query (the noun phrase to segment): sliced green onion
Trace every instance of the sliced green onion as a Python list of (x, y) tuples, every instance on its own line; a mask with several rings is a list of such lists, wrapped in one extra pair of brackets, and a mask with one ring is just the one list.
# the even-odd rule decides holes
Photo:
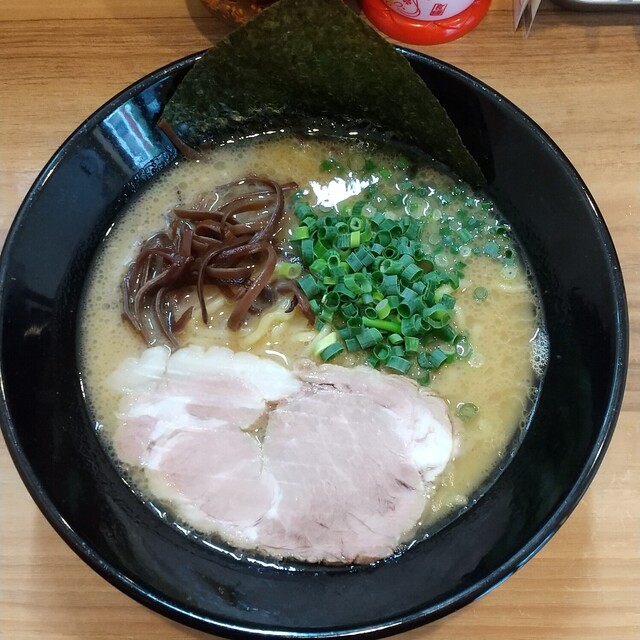
[(347, 326), (345, 326), (340, 328), (337, 332), (339, 336), (342, 340), (345, 340), (353, 336), (351, 328)]
[(356, 249), (355, 254), (358, 259), (363, 267), (369, 267), (374, 261), (374, 256), (370, 249), (362, 245)]
[(401, 333), (401, 325), (399, 322), (395, 322), (387, 320), (375, 319), (364, 317), (362, 320), (362, 324), (366, 327), (374, 327), (378, 329), (394, 333)]
[(484, 244), (483, 251), (486, 255), (496, 258), (499, 256), (499, 247), (497, 243), (493, 241), (490, 241)]
[(458, 238), (461, 244), (468, 244), (473, 238), (472, 234), (466, 229), (462, 228), (457, 231)]
[(382, 343), (377, 343), (373, 348), (373, 353), (380, 362), (385, 363), (389, 358), (391, 354), (390, 350), (388, 346)]
[(313, 249), (314, 247), (314, 253), (317, 258), (321, 258), (325, 257), (328, 252), (327, 246), (320, 240), (317, 240), (314, 244)]
[(339, 342), (339, 336), (337, 332), (333, 331), (319, 339), (312, 345), (312, 349), (314, 354), (319, 355), (325, 349), (329, 346), (334, 343)]
[(305, 218), (310, 215), (313, 216), (315, 215), (313, 210), (309, 204), (305, 202), (297, 201), (294, 207), (294, 214), (301, 220)]
[(361, 272), (344, 275), (344, 283), (347, 288), (357, 294), (370, 293), (372, 289), (372, 285), (369, 279)]
[(376, 304), (375, 309), (378, 319), (384, 319), (388, 317), (391, 311), (391, 307), (387, 298), (384, 298)]
[(328, 266), (327, 261), (322, 258), (318, 258), (309, 265), (309, 270), (314, 276), (318, 278), (327, 274), (328, 272)]
[(438, 337), (445, 342), (449, 343), (453, 343), (457, 338), (459, 334), (450, 324), (448, 324), (436, 330)]
[(351, 248), (351, 242), (350, 233), (345, 233), (338, 235), (335, 241), (335, 245), (337, 249), (341, 250), (345, 250)]
[(406, 336), (404, 340), (404, 347), (406, 353), (418, 353), (420, 346), (420, 341), (418, 337), (412, 336)]
[(456, 351), (454, 346), (447, 344), (443, 344), (438, 347), (446, 356), (446, 362), (450, 363), (454, 361), (456, 357)]
[(334, 343), (328, 346), (319, 354), (322, 360), (326, 362), (330, 360), (340, 353), (345, 349), (342, 344), (338, 342), (334, 342)]
[(306, 274), (298, 279), (298, 283), (301, 288), (306, 296), (310, 299), (315, 297), (320, 294), (324, 293), (324, 287), (320, 286), (314, 277), (310, 274)]
[(325, 253), (324, 258), (327, 262), (329, 269), (332, 269), (340, 266), (341, 260), (340, 255), (332, 250)]
[(399, 253), (397, 246), (393, 244), (388, 244), (384, 249), (382, 255), (383, 258), (394, 259), (398, 257)]
[(399, 256), (398, 261), (401, 265), (403, 271), (408, 265), (416, 264), (412, 256), (408, 251), (408, 245), (407, 248), (407, 252), (402, 253), (401, 247), (399, 242), (398, 245), (398, 250)]
[(445, 326), (450, 321), (450, 311), (445, 308), (443, 304), (438, 304), (424, 309), (422, 313), (422, 317), (429, 325), (435, 329), (439, 329)]
[(312, 264), (315, 258), (314, 247), (314, 240), (310, 238), (306, 238), (301, 241), (300, 246), (300, 250), (303, 264), (306, 266)]
[(447, 355), (438, 346), (431, 352), (430, 356), (430, 361), (431, 367), (437, 369), (441, 367), (447, 360)]
[(379, 224), (379, 228), (384, 231), (388, 231), (392, 237), (398, 237), (402, 232), (402, 228), (398, 221), (391, 218), (384, 217), (386, 218)]
[(410, 361), (402, 357), (395, 355), (391, 355), (385, 363), (386, 367), (404, 374), (408, 372), (411, 367)]
[(475, 288), (473, 294), (474, 299), (479, 302), (481, 302), (487, 299), (488, 295), (488, 290), (484, 287), (480, 286)]
[(324, 323), (330, 323), (333, 319), (336, 311), (326, 306), (321, 308), (320, 312), (317, 316), (317, 319), (321, 320)]
[(355, 202), (352, 208), (351, 212), (353, 216), (359, 216), (362, 214), (364, 206), (366, 205), (366, 201), (362, 200), (358, 200), (360, 201)]
[(479, 411), (478, 406), (472, 403), (468, 402), (466, 403), (462, 403), (457, 406), (456, 415), (463, 420), (467, 420), (471, 419), (476, 416)]
[(384, 274), (390, 274), (388, 275), (396, 274), (400, 274), (403, 270), (403, 265), (397, 260), (393, 260), (388, 258), (384, 259), (380, 265), (380, 271)]
[(319, 301), (315, 299), (310, 299), (309, 302), (310, 306), (312, 310), (316, 316), (320, 313), (321, 309), (321, 305)]
[(349, 302), (350, 303), (343, 304), (341, 308), (341, 313), (342, 317), (346, 320), (353, 317), (357, 316), (358, 312), (357, 308), (353, 303)]
[(390, 275), (384, 274), (380, 288), (382, 292), (386, 295), (398, 295), (400, 291), (398, 281), (397, 275)]
[(438, 286), (434, 294), (434, 298), (435, 302), (440, 303), (443, 297), (443, 296), (451, 294), (454, 290), (450, 284), (443, 284)]
[(454, 308), (455, 306), (456, 300), (454, 296), (444, 293), (440, 299), (440, 304), (442, 304), (445, 308), (450, 310)]
[(366, 349), (382, 341), (383, 337), (381, 333), (377, 328), (373, 327), (366, 327), (361, 333), (356, 336), (361, 348)]
[(324, 297), (323, 302), (324, 306), (332, 311), (336, 311), (339, 308), (341, 301), (340, 295), (335, 290), (327, 293)]
[(355, 337), (351, 337), (344, 340), (346, 350), (350, 353), (359, 351), (361, 348), (360, 344)]
[(336, 159), (332, 158), (327, 158), (321, 162), (320, 167), (323, 171), (332, 173), (336, 173), (342, 171), (342, 167), (340, 163)]
[(334, 291), (347, 298), (351, 300), (356, 300), (357, 296), (357, 293), (347, 287), (344, 281), (340, 282), (339, 283), (334, 287)]
[(362, 331), (363, 325), (363, 319), (360, 315), (356, 315), (347, 319), (347, 324), (351, 330), (353, 336), (357, 336)]
[(317, 236), (319, 240), (325, 242), (329, 242), (333, 240), (337, 234), (335, 227), (329, 227), (331, 226), (319, 226), (317, 230)]
[(407, 318), (402, 318), (401, 323), (401, 331), (402, 335), (407, 336), (415, 336), (419, 335), (423, 328), (423, 324), (421, 316), (417, 314), (415, 314)]
[(369, 306), (364, 309), (364, 313), (363, 320), (364, 318), (371, 319), (377, 319), (377, 314), (375, 308)]
[(345, 261), (349, 266), (352, 271), (357, 272), (361, 270), (364, 266), (355, 253), (351, 252), (346, 258)]
[(418, 297), (414, 297), (405, 299), (398, 307), (398, 315), (402, 318), (408, 318), (416, 314), (421, 315), (424, 307), (422, 300)]
[(302, 272), (302, 268), (300, 264), (296, 263), (283, 261), (279, 261), (276, 265), (274, 271), (274, 275), (276, 278), (279, 277), (290, 279), (295, 279), (299, 277)]
[(424, 274), (423, 270), (417, 265), (415, 263), (407, 265), (402, 271), (401, 276), (402, 280), (410, 284), (414, 283), (417, 280)]
[(392, 310), (393, 310), (397, 309), (401, 301), (399, 296), (395, 295), (391, 295), (387, 297), (390, 306)]
[(291, 239), (295, 241), (302, 240), (310, 237), (310, 230), (308, 226), (299, 226), (292, 230)]
[(375, 237), (376, 243), (384, 247), (387, 247), (391, 243), (392, 237), (390, 232), (383, 230), (376, 233), (374, 237)]

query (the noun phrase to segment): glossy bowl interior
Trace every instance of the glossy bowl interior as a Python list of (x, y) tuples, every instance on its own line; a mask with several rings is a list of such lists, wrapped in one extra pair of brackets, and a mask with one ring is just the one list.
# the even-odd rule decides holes
[(197, 55), (178, 61), (127, 89), (87, 120), (63, 145), (43, 171), (23, 203), (7, 240), (0, 267), (0, 356), (2, 392), (1, 415), (4, 434), (14, 460), (32, 496), (55, 529), (86, 562), (118, 588), (157, 611), (186, 624), (224, 636), (284, 636), (385, 635), (426, 623), (465, 605), (500, 583), (532, 556), (560, 526), (581, 498), (603, 457), (620, 407), (627, 361), (627, 317), (623, 283), (611, 239), (594, 202), (573, 167), (539, 127), (503, 97), (463, 72), (421, 54), (402, 51), (450, 112), (463, 137), (489, 178), (488, 191), (505, 213), (525, 247), (539, 286), (550, 338), (551, 359), (528, 433), (511, 463), (479, 502), (433, 537), (418, 544), (398, 558), (371, 566), (349, 568), (268, 566), (219, 553), (169, 527), (139, 501), (121, 479), (93, 432), (78, 374), (76, 319), (85, 275), (98, 245), (126, 199), (176, 158), (175, 148), (153, 125), (164, 102)]

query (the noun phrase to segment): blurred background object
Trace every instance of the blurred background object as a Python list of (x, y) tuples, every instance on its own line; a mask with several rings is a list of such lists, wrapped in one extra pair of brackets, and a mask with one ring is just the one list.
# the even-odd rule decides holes
[[(275, 3), (278, 0), (202, 0), (203, 5), (214, 13), (220, 16), (231, 24), (240, 25), (245, 23), (267, 7)], [(357, 0), (345, 0), (345, 4), (351, 7), (355, 11), (359, 12), (359, 5)]]
[(245, 23), (266, 7), (274, 3), (277, 0), (202, 0), (203, 4), (210, 10), (231, 23), (239, 25)]

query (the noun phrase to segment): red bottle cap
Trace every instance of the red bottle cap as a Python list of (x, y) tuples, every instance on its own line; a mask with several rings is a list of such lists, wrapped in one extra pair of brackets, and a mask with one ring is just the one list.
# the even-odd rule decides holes
[(491, 0), (418, 0), (361, 0), (362, 10), (373, 25), (388, 36), (404, 43), (422, 45), (441, 44), (461, 37), (477, 26), (487, 13)]

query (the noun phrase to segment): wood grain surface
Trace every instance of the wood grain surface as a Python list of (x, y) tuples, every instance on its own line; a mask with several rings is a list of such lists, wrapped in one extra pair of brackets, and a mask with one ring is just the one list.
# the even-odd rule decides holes
[[(540, 553), (510, 579), (482, 599), (437, 623), (403, 634), (409, 640), (640, 639), (640, 17), (640, 13), (574, 13), (544, 2), (529, 38), (513, 30), (509, 0), (495, 0), (489, 14), (476, 30), (454, 43), (421, 49), (469, 72), (501, 92), (538, 122), (555, 140), (585, 180), (601, 210), (618, 250), (627, 287), (632, 335), (629, 373), (624, 405), (612, 443), (594, 482), (572, 516)], [(19, 204), (44, 164), (64, 140), (90, 114), (121, 89), (164, 64), (208, 46), (228, 33), (229, 27), (207, 12), (198, 0), (21, 0), (4, 3), (0, 18), (0, 242), (4, 238)], [(210, 637), (167, 620), (129, 599), (93, 572), (60, 540), (30, 499), (2, 442), (0, 446), (0, 636), (9, 640), (36, 639), (192, 639)]]

